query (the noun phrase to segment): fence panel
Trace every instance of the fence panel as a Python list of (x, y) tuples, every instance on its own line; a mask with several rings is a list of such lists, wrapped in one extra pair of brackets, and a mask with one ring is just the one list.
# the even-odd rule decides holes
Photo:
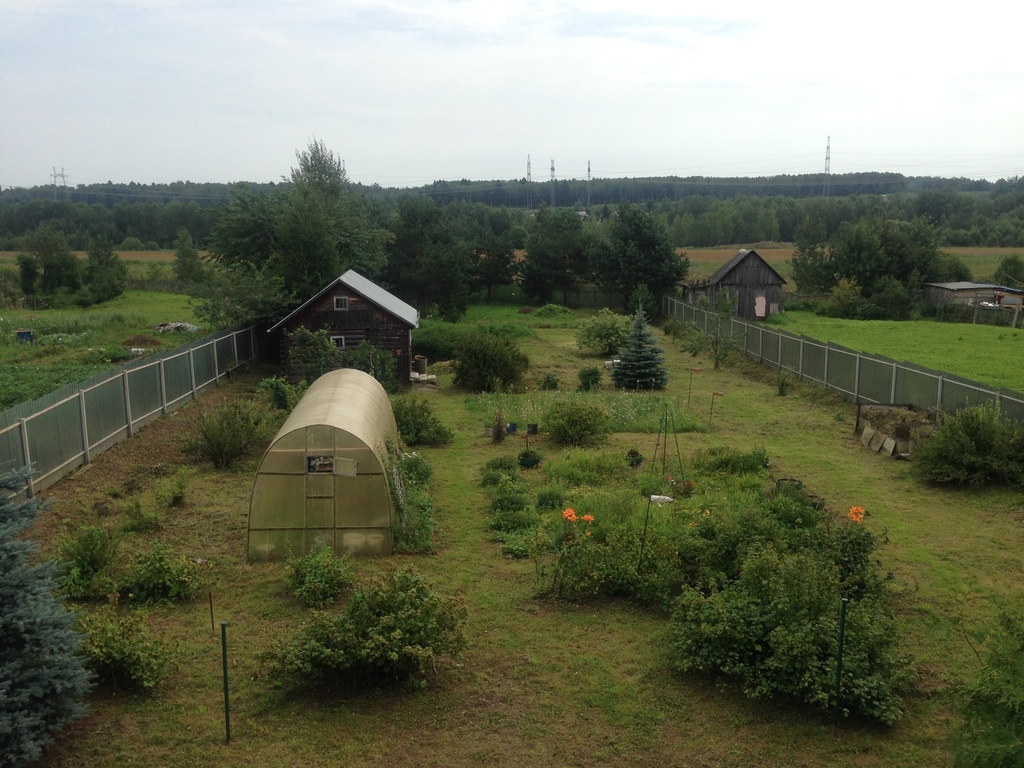
[(786, 334), (780, 334), (781, 346), (781, 350), (780, 367), (799, 374), (802, 367), (801, 352), (802, 354), (802, 345), (800, 339)]
[(126, 417), (124, 380), (122, 376), (117, 376), (85, 391), (86, 415), (90, 450), (98, 454), (128, 436)]
[(257, 359), (259, 352), (257, 328), (250, 328), (209, 337), (157, 356), (133, 361), (117, 369), (98, 374), (84, 382), (68, 385), (38, 400), (20, 404), (0, 414), (0, 472), (26, 465), (25, 444), (27, 435), (28, 457), (36, 473), (30, 483), (29, 494), (34, 493), (54, 483), (114, 444), (128, 437), (133, 430), (157, 418), (167, 410), (185, 404), (239, 364)]
[(895, 394), (893, 402), (919, 405), (930, 402), (932, 407), (938, 407), (938, 398), (939, 376), (925, 372), (897, 366)]
[(861, 356), (856, 353), (838, 347), (828, 346), (825, 352), (826, 356), (825, 371), (823, 376), (826, 386), (854, 399), (858, 396)]
[(825, 380), (826, 360), (829, 347), (801, 336), (802, 350), (802, 368), (799, 374), (804, 378), (823, 384)]

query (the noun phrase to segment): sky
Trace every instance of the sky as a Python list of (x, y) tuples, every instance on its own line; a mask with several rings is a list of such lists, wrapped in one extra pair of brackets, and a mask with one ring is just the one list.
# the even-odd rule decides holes
[(1003, 0), (939, 5), (897, 0), (850, 3), (611, 0), (85, 0), (0, 0), (0, 187), (50, 185), (55, 170), (69, 186), (110, 181), (128, 183), (279, 181), (296, 164), (295, 152), (320, 139), (343, 160), (350, 180), (389, 187), (419, 186), (438, 180), (525, 179), (529, 160), (532, 180), (568, 179), (598, 178), (661, 176), (754, 176), (824, 172), (827, 148), (831, 174), (878, 170), (909, 175), (998, 179), (1024, 175), (1024, 58), (1019, 51), (1024, 5)]

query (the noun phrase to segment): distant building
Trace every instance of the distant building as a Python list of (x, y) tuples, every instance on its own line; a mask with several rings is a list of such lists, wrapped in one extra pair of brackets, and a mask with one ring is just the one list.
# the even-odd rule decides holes
[(688, 303), (694, 303), (705, 295), (713, 308), (720, 291), (731, 297), (738, 297), (736, 315), (747, 320), (759, 320), (782, 310), (782, 286), (788, 282), (754, 250), (745, 249), (740, 251), (721, 267), (707, 280), (689, 282), (686, 287), (686, 295)]
[(969, 305), (974, 305), (976, 301), (996, 306), (1004, 304), (1019, 304), (1019, 297), (1023, 292), (1021, 290), (993, 284), (963, 281), (940, 283), (923, 283), (923, 295), (926, 300), (936, 305), (951, 303)]

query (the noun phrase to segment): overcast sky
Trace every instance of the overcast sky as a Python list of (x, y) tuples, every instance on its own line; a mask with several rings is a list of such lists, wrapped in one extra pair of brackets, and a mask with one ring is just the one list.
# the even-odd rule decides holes
[(241, 0), (0, 0), (0, 187), (48, 185), (55, 166), (71, 186), (98, 182), (277, 181), (295, 164), (294, 152), (316, 137), (344, 159), (351, 180), (408, 187), (442, 179), (510, 179), (526, 177), (529, 154), (534, 181), (556, 178), (586, 178), (589, 160), (594, 178), (662, 175), (749, 176), (822, 172), (830, 136), (832, 174), (865, 171), (996, 179), (1024, 174), (1024, 5), (1011, 0), (932, 4), (902, 0), (818, 3), (704, 2), (629, 0), (303, 0), (299, 3)]

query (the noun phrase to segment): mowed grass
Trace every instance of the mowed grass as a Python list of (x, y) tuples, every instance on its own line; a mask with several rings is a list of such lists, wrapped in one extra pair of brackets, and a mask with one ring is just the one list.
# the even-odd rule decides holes
[(829, 342), (860, 352), (868, 352), (901, 361), (909, 361), (939, 371), (952, 373), (990, 386), (1024, 392), (1024, 370), (1020, 362), (1024, 354), (1024, 329), (965, 323), (943, 323), (932, 320), (908, 321), (858, 321), (824, 317), (806, 311), (789, 311), (771, 317), (768, 324), (794, 334), (803, 335), (822, 342)]
[[(361, 574), (394, 565), (415, 567), (446, 594), (462, 595), (469, 609), (469, 650), (454, 663), (442, 663), (428, 689), (414, 693), (374, 690), (359, 694), (312, 694), (280, 688), (267, 674), (266, 656), (298, 629), (308, 613), (286, 594), (282, 565), (247, 565), (243, 558), (247, 509), (256, 457), (227, 472), (193, 464), (187, 507), (164, 513), (162, 536), (182, 554), (207, 561), (216, 622), (228, 620), (233, 741), (224, 743), (219, 630), (211, 630), (208, 598), (150, 613), (150, 626), (176, 647), (181, 662), (172, 680), (151, 696), (97, 693), (89, 717), (63, 734), (40, 765), (413, 766), (914, 766), (950, 765), (947, 737), (957, 721), (951, 687), (975, 669), (977, 662), (959, 630), (961, 617), (973, 631), (989, 626), (999, 599), (1019, 601), (1024, 570), (1023, 509), (1019, 494), (997, 491), (947, 491), (921, 486), (908, 467), (865, 450), (854, 435), (854, 407), (800, 384), (779, 398), (772, 376), (752, 367), (712, 369), (710, 361), (679, 351), (660, 333), (671, 375), (664, 399), (709, 429), (678, 436), (685, 463), (705, 447), (766, 448), (774, 477), (798, 477), (840, 514), (854, 504), (869, 510), (865, 524), (890, 542), (878, 553), (884, 569), (893, 573), (905, 643), (916, 656), (917, 689), (906, 701), (906, 715), (893, 729), (849, 722), (833, 731), (829, 716), (776, 701), (749, 701), (727, 683), (671, 673), (664, 617), (620, 603), (558, 603), (538, 595), (533, 563), (505, 559), (485, 529), (487, 497), (478, 482), (485, 461), (519, 451), (519, 440), (496, 444), (484, 436), (477, 397), (454, 389), (446, 365), (431, 365), (441, 381), (438, 391), (424, 395), (456, 436), (451, 447), (419, 449), (432, 464), (439, 547), (435, 554), (358, 561)], [(48, 495), (59, 499), (35, 530), (48, 547), (60, 527), (105, 521), (96, 508), (132, 476), (148, 478), (152, 461), (191, 464), (185, 456), (167, 457), (175, 435), (188, 432), (191, 415), (217, 397), (247, 397), (267, 370), (234, 380), (198, 405), (189, 406), (100, 457), (95, 466), (55, 486)], [(601, 361), (580, 355), (570, 328), (535, 328), (522, 347), (531, 359), (530, 381), (555, 367), (566, 372)], [(615, 433), (605, 449), (621, 457), (630, 446), (654, 456), (656, 433)], [(145, 504), (156, 504), (156, 480), (136, 492)], [(560, 452), (545, 436), (542, 422), (539, 449), (550, 458)], [(544, 464), (527, 474), (532, 485), (544, 484)], [(518, 321), (510, 308), (504, 320)]]

